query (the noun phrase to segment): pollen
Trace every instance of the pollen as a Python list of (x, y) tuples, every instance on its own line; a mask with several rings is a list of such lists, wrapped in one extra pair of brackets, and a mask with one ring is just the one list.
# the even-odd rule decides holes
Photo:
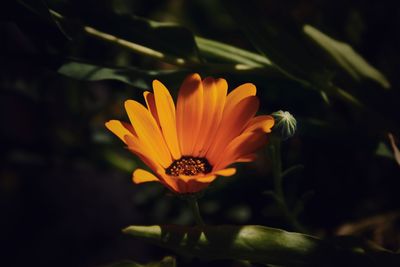
[(205, 174), (211, 172), (212, 167), (211, 166), (206, 158), (195, 157), (187, 156), (182, 156), (179, 160), (175, 160), (165, 171), (167, 175), (177, 176), (182, 175), (193, 176), (199, 174)]

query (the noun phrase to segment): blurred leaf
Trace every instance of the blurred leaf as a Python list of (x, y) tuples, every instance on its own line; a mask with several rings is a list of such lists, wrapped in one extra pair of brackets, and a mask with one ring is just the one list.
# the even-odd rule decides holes
[(186, 28), (173, 23), (158, 22), (128, 14), (119, 15), (110, 13), (112, 14), (105, 14), (101, 20), (93, 20), (82, 18), (86, 23), (87, 26), (95, 27), (98, 30), (103, 31), (127, 40), (173, 56), (183, 58), (195, 62), (199, 62), (200, 60), (198, 53), (198, 49), (192, 33)]
[(129, 172), (129, 173), (133, 171), (137, 166), (137, 162), (129, 158), (123, 156), (110, 150), (106, 150), (103, 154), (105, 159), (112, 165), (117, 168), (123, 171)]
[(139, 264), (135, 262), (131, 261), (124, 261), (105, 266), (106, 267), (176, 267), (176, 262), (175, 258), (171, 257), (172, 256), (168, 256), (157, 262), (151, 262), (147, 264)]
[(64, 37), (70, 40), (72, 39), (66, 32), (61, 25), (59, 21), (55, 18), (53, 16), (46, 2), (47, 1), (42, 0), (26, 1), (21, 0), (17, 0), (18, 3), (27, 9), (36, 14), (40, 17), (44, 19), (51, 24), (52, 24), (57, 27), (60, 32), (64, 35)]
[(340, 98), (345, 101), (354, 105), (355, 106), (359, 107), (363, 107), (364, 105), (354, 96), (345, 90), (334, 85), (330, 83), (329, 82), (328, 87), (325, 88), (325, 91), (330, 94)]
[(20, 0), (15, 1), (17, 2), (24, 7), (34, 13), (49, 21), (50, 22), (54, 22), (52, 17), (46, 4), (45, 1), (41, 0), (28, 1)]
[(352, 266), (375, 266), (373, 256), (379, 257), (379, 266), (398, 266), (400, 262), (400, 255), (387, 252), (383, 250), (370, 251), (368, 247), (353, 247), (349, 248), (337, 247), (312, 236), (255, 225), (239, 226), (226, 225), (220, 226), (188, 227), (172, 225), (160, 226), (129, 226), (123, 230), (126, 234), (175, 250), (180, 253), (206, 259), (225, 259), (246, 260), (266, 264), (272, 264), (292, 266)]
[(243, 49), (227, 44), (213, 40), (200, 37), (196, 35), (195, 39), (200, 51), (200, 53), (206, 57), (210, 57), (227, 62), (239, 63), (254, 67), (273, 66), (270, 60), (264, 56)]
[(332, 82), (336, 72), (322, 57), (318, 57), (299, 27), (292, 18), (286, 17), (288, 12), (282, 8), (282, 5), (277, 1), (270, 1), (266, 2), (253, 0), (243, 1), (232, 1), (224, 0), (225, 5), (235, 20), (239, 22), (243, 30), (258, 51), (271, 60), (274, 65), (284, 74), (290, 79), (294, 80), (302, 84), (303, 86), (325, 92), (329, 96), (334, 96), (358, 107), (362, 106), (358, 100), (348, 92), (336, 86)]
[[(270, 60), (261, 55), (233, 46), (219, 42), (200, 37), (195, 37), (189, 29), (173, 23), (159, 22), (131, 15), (120, 15), (115, 17), (114, 24), (116, 20), (118, 24), (124, 22), (123, 31), (117, 27), (111, 29), (105, 28), (107, 32), (123, 39), (136, 43), (165, 54), (169, 57), (178, 57), (180, 61), (186, 61), (185, 65), (192, 67), (209, 68), (208, 64), (204, 64), (201, 55), (218, 63), (237, 63), (242, 64), (248, 67), (272, 67)], [(172, 60), (164, 60), (171, 64), (177, 63)], [(132, 25), (126, 30), (127, 25)], [(99, 26), (100, 30), (104, 28)]]
[(166, 81), (173, 79), (180, 79), (186, 75), (188, 71), (180, 70), (141, 70), (133, 67), (127, 68), (112, 68), (77, 62), (71, 61), (61, 65), (58, 71), (61, 74), (74, 79), (86, 81), (115, 80), (119, 81), (144, 90), (147, 90), (153, 86), (151, 84), (154, 79), (159, 79)]
[[(234, 20), (239, 22), (242, 29), (258, 51), (270, 60), (291, 78), (309, 86), (311, 82), (319, 76), (326, 77), (327, 71), (317, 58), (314, 57), (306, 46), (300, 33), (294, 25), (288, 25), (285, 21), (269, 14), (264, 13), (266, 7), (253, 0), (243, 1), (229, 1), (225, 0), (224, 3)], [(273, 7), (273, 5), (267, 3), (268, 7)], [(268, 11), (272, 13), (273, 9)]]
[(228, 62), (239, 63), (253, 67), (271, 66), (270, 60), (263, 56), (237, 47), (212, 40), (196, 36), (188, 29), (182, 26), (173, 23), (163, 22), (159, 22), (148, 19), (130, 15), (120, 15), (117, 20), (123, 20), (127, 23), (124, 27), (130, 24), (129, 32), (134, 41), (140, 43), (153, 49), (173, 55), (182, 57), (198, 63), (201, 61), (199, 54), (215, 58), (223, 62)]
[(385, 157), (390, 159), (394, 159), (394, 157), (393, 153), (386, 143), (382, 142), (379, 142), (377, 147), (375, 151), (375, 154), (378, 156)]
[(347, 43), (341, 42), (332, 38), (315, 28), (309, 25), (303, 25), (303, 31), (307, 37), (311, 40), (321, 49), (327, 53), (332, 61), (339, 67), (346, 71), (353, 79), (357, 81), (361, 81), (364, 79), (369, 79), (374, 81), (380, 84), (384, 88), (390, 88), (390, 84), (383, 74), (371, 65), (349, 45)]

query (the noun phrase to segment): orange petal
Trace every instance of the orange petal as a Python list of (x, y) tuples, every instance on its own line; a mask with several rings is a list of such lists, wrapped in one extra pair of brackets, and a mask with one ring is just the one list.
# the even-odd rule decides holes
[(171, 156), (163, 137), (157, 124), (155, 120), (148, 110), (144, 106), (137, 102), (132, 100), (126, 100), (125, 103), (125, 107), (129, 118), (140, 140), (149, 151), (149, 155), (150, 154), (156, 158), (154, 159), (166, 169), (172, 162)]
[(257, 155), (253, 153), (251, 154), (245, 155), (237, 159), (235, 162), (251, 162), (255, 160), (256, 160), (257, 156)]
[(145, 170), (141, 169), (136, 169), (133, 173), (132, 179), (134, 183), (138, 184), (148, 182), (160, 182), (158, 178), (153, 174)]
[(201, 124), (201, 131), (198, 136), (193, 152), (192, 156), (198, 156), (202, 153), (205, 153), (204, 149), (204, 145), (208, 137), (208, 133), (212, 126), (212, 122), (215, 115), (215, 111), (217, 104), (217, 89), (213, 78), (209, 77), (202, 81), (203, 87), (203, 112)]
[(158, 177), (161, 177), (157, 180), (166, 186), (166, 187), (175, 192), (177, 192), (178, 188), (175, 182), (167, 179), (165, 179), (166, 174), (165, 173), (165, 169), (155, 160), (156, 156), (151, 148), (147, 148), (145, 144), (139, 140), (138, 136), (130, 136), (126, 135), (124, 138), (129, 150), (138, 156), (142, 162), (143, 162), (155, 173), (157, 173)]
[(207, 175), (195, 177), (187, 181), (184, 186), (185, 193), (195, 193), (200, 191), (204, 189), (209, 186), (210, 183), (214, 181), (217, 177), (217, 176), (213, 174), (209, 174)]
[(240, 159), (244, 156), (248, 155), (254, 152), (266, 143), (267, 137), (265, 133), (261, 132), (247, 132), (249, 133), (244, 133), (232, 140), (223, 152), (220, 154), (216, 164), (213, 167), (214, 170), (218, 170), (224, 168), (229, 165)]
[(153, 153), (151, 149), (145, 147), (145, 144), (138, 139), (138, 137), (134, 136), (130, 136), (126, 135), (124, 138), (129, 150), (140, 158), (142, 162), (144, 162), (149, 168), (155, 172), (159, 171), (160, 170), (164, 168), (156, 161), (156, 156), (151, 153)]
[(236, 168), (226, 168), (228, 169), (223, 169), (213, 172), (215, 175), (223, 176), (227, 177), (225, 176), (231, 176), (235, 174), (236, 172)]
[(165, 172), (159, 172), (160, 180), (164, 185), (172, 191), (178, 193), (185, 193), (184, 190), (185, 192), (186, 183), (178, 177), (166, 175)]
[(218, 157), (222, 154), (229, 142), (240, 134), (245, 126), (254, 115), (257, 111), (259, 106), (259, 99), (255, 96), (251, 96), (241, 100), (230, 112), (226, 113), (224, 112), (222, 120), (218, 131), (215, 137), (212, 145), (206, 156), (212, 166), (214, 166)]
[(124, 136), (127, 135), (131, 136), (135, 135), (135, 133), (132, 126), (130, 124), (116, 120), (111, 120), (107, 122), (106, 121), (105, 125), (107, 128), (117, 136), (125, 143)]
[(260, 115), (262, 116), (258, 116), (251, 119), (245, 129), (244, 132), (248, 132), (260, 130), (266, 133), (270, 133), (271, 131), (271, 129), (274, 125), (274, 120), (272, 116), (266, 115)]
[(216, 179), (217, 177), (218, 176), (214, 174), (216, 173), (212, 173), (205, 175), (196, 177), (190, 180), (196, 180), (197, 182), (204, 183), (210, 183)]
[(214, 139), (219, 127), (222, 117), (226, 99), (228, 87), (226, 80), (222, 79), (217, 79), (207, 78), (203, 80), (204, 96), (204, 105), (209, 102), (213, 102), (214, 105), (206, 107), (205, 105), (203, 116), (207, 116), (208, 120), (204, 124), (204, 129), (202, 125), (202, 127), (199, 136), (203, 139), (203, 143), (200, 150), (198, 147), (199, 153), (199, 157), (204, 157), (209, 149)]
[(203, 88), (199, 74), (192, 74), (187, 77), (181, 86), (178, 97), (176, 114), (177, 118), (177, 122), (178, 136), (182, 155), (192, 155), (197, 138), (200, 129), (203, 109)]
[(177, 159), (181, 158), (181, 154), (178, 140), (176, 124), (175, 106), (172, 98), (168, 90), (162, 83), (157, 80), (153, 80), (153, 87), (158, 116), (163, 135), (173, 158)]
[(235, 108), (237, 104), (245, 98), (256, 95), (256, 89), (255, 85), (250, 83), (246, 83), (239, 86), (233, 90), (229, 93), (226, 100), (226, 104), (224, 110), (224, 114), (229, 113)]
[(160, 124), (160, 123), (157, 111), (154, 94), (148, 91), (145, 91), (143, 94), (146, 104), (146, 105), (148, 109), (149, 110), (159, 126)]

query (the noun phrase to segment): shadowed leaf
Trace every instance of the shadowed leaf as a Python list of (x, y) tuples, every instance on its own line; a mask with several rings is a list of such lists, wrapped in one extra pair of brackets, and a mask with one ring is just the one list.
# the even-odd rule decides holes
[(377, 257), (384, 266), (397, 266), (400, 262), (400, 255), (381, 250), (373, 250), (360, 243), (352, 244), (350, 248), (340, 247), (311, 236), (298, 233), (289, 232), (277, 229), (254, 225), (240, 226), (225, 225), (221, 226), (189, 227), (169, 225), (167, 226), (130, 226), (124, 229), (124, 233), (164, 247), (169, 248), (188, 256), (193, 256), (206, 259), (225, 259), (246, 260), (260, 263), (293, 266), (341, 266), (354, 264), (358, 266), (376, 266), (370, 258)]
[(303, 30), (304, 34), (309, 38), (321, 49), (328, 55), (332, 62), (342, 69), (356, 81), (361, 81), (364, 79), (372, 80), (380, 84), (384, 88), (390, 88), (390, 84), (389, 82), (382, 73), (372, 66), (348, 44), (334, 39), (315, 28), (309, 25), (304, 25)]
[(195, 40), (199, 48), (200, 52), (203, 56), (208, 58), (215, 59), (226, 62), (230, 62), (239, 63), (254, 67), (272, 66), (271, 61), (267, 58), (261, 55), (231, 45), (216, 41), (196, 36)]
[[(316, 35), (317, 30), (311, 31), (309, 26), (305, 26), (306, 31), (321, 42), (320, 46), (324, 45), (325, 51), (335, 59), (336, 65), (332, 66), (325, 58), (320, 56), (309, 40), (310, 36), (303, 33), (301, 25), (297, 25), (293, 18), (287, 16), (288, 12), (276, 1), (263, 2), (254, 0), (242, 1), (228, 1), (223, 2), (234, 19), (240, 23), (239, 25), (257, 50), (266, 57), (290, 79), (297, 81), (306, 87), (315, 89), (325, 93), (324, 97), (325, 101), (329, 95), (343, 100), (355, 106), (362, 107), (361, 102), (346, 90), (338, 87), (338, 84), (346, 84), (348, 77), (357, 82), (368, 80), (374, 80), (386, 88), (390, 85), (383, 75), (368, 63), (346, 44), (334, 40), (318, 31)], [(348, 74), (343, 77), (337, 75), (339, 71)], [(321, 38), (322, 34), (326, 38)]]
[(74, 79), (87, 81), (116, 80), (130, 85), (145, 90), (151, 89), (151, 84), (154, 79), (160, 79), (164, 81), (184, 77), (187, 71), (181, 70), (153, 70), (147, 71), (134, 68), (112, 68), (77, 62), (71, 62), (66, 63), (59, 68), (58, 72), (61, 74)]

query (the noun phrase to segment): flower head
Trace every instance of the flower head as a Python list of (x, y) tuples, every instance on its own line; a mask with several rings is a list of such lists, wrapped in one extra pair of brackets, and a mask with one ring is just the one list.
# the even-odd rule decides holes
[(144, 95), (146, 107), (134, 100), (127, 100), (124, 105), (131, 123), (127, 123), (116, 120), (111, 120), (106, 123), (106, 127), (121, 139), (129, 148), (136, 155), (151, 169), (152, 173), (142, 169), (136, 169), (133, 173), (133, 183), (139, 183), (156, 181), (162, 183), (175, 193), (195, 193), (205, 188), (218, 176), (230, 176), (236, 173), (236, 168), (228, 168), (232, 163), (253, 161), (255, 157), (254, 152), (267, 142), (267, 136), (274, 124), (274, 119), (268, 115), (255, 116), (259, 106), (259, 101), (256, 95), (256, 87), (249, 83), (243, 84), (227, 94), (228, 85), (224, 79), (216, 79), (209, 77), (202, 80), (198, 74), (192, 74), (187, 77), (180, 88), (176, 106), (167, 88), (157, 80), (153, 80), (153, 93), (146, 91)]

